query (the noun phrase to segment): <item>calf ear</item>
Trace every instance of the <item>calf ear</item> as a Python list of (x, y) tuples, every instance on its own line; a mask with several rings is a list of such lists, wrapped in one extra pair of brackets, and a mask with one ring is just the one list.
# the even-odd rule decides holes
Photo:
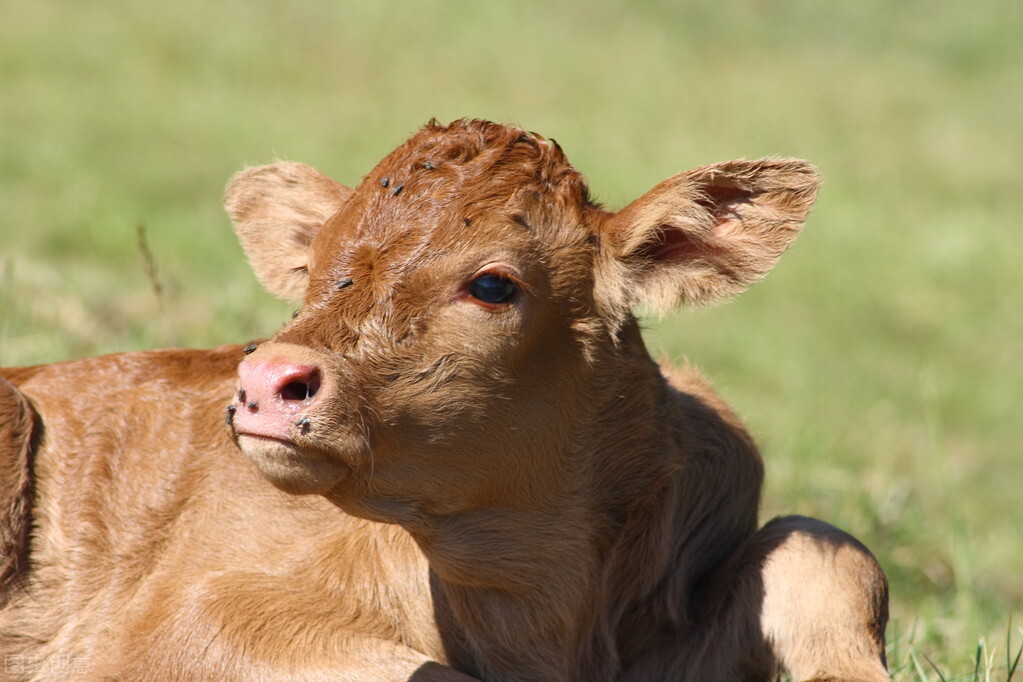
[(233, 176), (225, 190), (224, 203), (245, 252), (257, 276), (267, 290), (280, 298), (294, 300), (303, 298), (307, 284), (309, 261), (309, 247), (321, 226), (339, 210), (352, 193), (350, 189), (304, 164), (291, 162), (279, 162), (274, 164), (246, 169)]
[(644, 303), (663, 313), (683, 302), (697, 304), (735, 295), (766, 274), (796, 237), (813, 202), (820, 182), (817, 172), (809, 163), (794, 159), (769, 159), (754, 161), (738, 160), (693, 169), (667, 179), (605, 222), (604, 233), (616, 286), (621, 288), (618, 302), (628, 306)]

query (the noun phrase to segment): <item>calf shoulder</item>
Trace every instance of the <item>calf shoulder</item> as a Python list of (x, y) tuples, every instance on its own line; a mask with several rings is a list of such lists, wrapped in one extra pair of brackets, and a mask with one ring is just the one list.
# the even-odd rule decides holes
[[(231, 446), (224, 425), (224, 408), (232, 394), (234, 369), (242, 355), (240, 347), (224, 347), (207, 351), (169, 350), (119, 354), (17, 370), (9, 374), (38, 413), (42, 427), (33, 467), (37, 504), (34, 517), (39, 534), (61, 533), (72, 541), (76, 533), (93, 533), (92, 539), (79, 535), (77, 553), (92, 554), (112, 550), (120, 526), (134, 527), (173, 500), (180, 501), (192, 495), (215, 459), (219, 464), (229, 458), (218, 455)], [(96, 533), (109, 535), (101, 547)]]
[[(628, 498), (646, 501), (635, 510), (637, 515), (626, 528), (610, 583), (616, 585), (648, 585), (635, 596), (618, 623), (618, 650), (623, 670), (638, 669), (665, 656), (660, 647), (664, 641), (672, 642), (670, 660), (687, 660), (693, 653), (716, 597), (707, 596), (707, 587), (756, 531), (763, 465), (759, 452), (739, 419), (693, 367), (660, 366), (663, 381), (656, 421), (665, 444), (643, 458), (662, 475), (643, 488), (631, 491)], [(637, 572), (636, 555), (658, 558), (644, 562), (644, 570)]]
[[(122, 618), (123, 610), (176, 545), (176, 537), (193, 533), (196, 546), (204, 546), (199, 533), (187, 528), (188, 510), (209, 496), (210, 462), (221, 461), (244, 480), (242, 458), (227, 456), (231, 444), (223, 428), (223, 408), (232, 392), (234, 368), (242, 354), (240, 346), (209, 351), (162, 351), (121, 354), (42, 366), (0, 370), (4, 385), (3, 410), (34, 416), (32, 433), (28, 437), (18, 421), (5, 417), (0, 448), (6, 467), (4, 495), (9, 498), (20, 485), (22, 498), (31, 500), (31, 520), (23, 502), (19, 510), (20, 528), (6, 511), (5, 536), (17, 527), (21, 547), (16, 557), (24, 576), (16, 590), (6, 585), (1, 593), (0, 638), (6, 651), (17, 651), (33, 642), (50, 642), (66, 648), (72, 639), (85, 640)], [(10, 480), (19, 471), (26, 482)]]
[(739, 547), (756, 530), (764, 468), (759, 450), (740, 419), (694, 367), (675, 368), (661, 366), (671, 386), (679, 451), (677, 455), (682, 463), (677, 482), (681, 504), (689, 523), (698, 522), (700, 535), (705, 535), (708, 545), (700, 548), (701, 555), (720, 559)]

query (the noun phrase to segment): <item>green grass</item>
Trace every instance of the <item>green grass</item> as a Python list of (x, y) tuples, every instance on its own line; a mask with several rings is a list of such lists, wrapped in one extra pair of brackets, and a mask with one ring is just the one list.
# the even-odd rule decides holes
[[(176, 345), (205, 346), (270, 334), (290, 311), (258, 290), (219, 205), (220, 190), (233, 170), (278, 158), (303, 160), (351, 184), (428, 118), (482, 117), (517, 123), (558, 139), (602, 201), (617, 208), (677, 170), (713, 161), (774, 154), (807, 157), (820, 167), (827, 181), (804, 235), (767, 280), (733, 302), (647, 322), (650, 342), (670, 357), (687, 357), (703, 368), (748, 421), (763, 445), (769, 468), (764, 515), (794, 512), (819, 516), (852, 531), (874, 550), (890, 575), (892, 592), (891, 661), (896, 679), (1007, 679), (1007, 655), (1023, 636), (1023, 489), (1021, 396), (1023, 319), (1019, 192), (1023, 184), (1023, 6), (1007, 2), (937, 3), (924, 0), (615, 2), (249, 1), (146, 3), (39, 0), (4, 8), (0, 36), (0, 364), (47, 362), (111, 351)], [(156, 295), (136, 234), (143, 225), (162, 293)], [(978, 667), (977, 640), (986, 642)]]

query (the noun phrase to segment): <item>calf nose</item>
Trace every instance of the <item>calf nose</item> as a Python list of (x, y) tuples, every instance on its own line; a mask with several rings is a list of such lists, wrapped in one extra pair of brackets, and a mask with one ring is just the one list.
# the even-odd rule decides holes
[(319, 389), (320, 379), (320, 370), (316, 366), (300, 364), (291, 364), (278, 359), (272, 359), (256, 362), (246, 360), (240, 363), (238, 370), (241, 389), (247, 396), (239, 401), (244, 403), (259, 402), (269, 400), (278, 400), (284, 402), (303, 402), (312, 399)]
[(297, 423), (299, 413), (312, 403), (320, 388), (321, 378), (321, 369), (314, 365), (290, 363), (280, 358), (256, 360), (244, 359), (238, 367), (239, 384), (238, 404), (233, 420), (236, 433), (289, 440)]

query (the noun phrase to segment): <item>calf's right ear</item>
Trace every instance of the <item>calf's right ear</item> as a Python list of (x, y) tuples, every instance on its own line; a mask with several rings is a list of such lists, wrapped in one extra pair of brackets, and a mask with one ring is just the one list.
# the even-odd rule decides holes
[(234, 175), (228, 184), (224, 197), (224, 203), (245, 252), (258, 278), (268, 291), (285, 300), (303, 299), (307, 285), (310, 245), (322, 225), (342, 207), (352, 193), (350, 189), (304, 164), (292, 162), (279, 162), (273, 164), (246, 169)]
[(738, 160), (697, 168), (668, 178), (604, 223), (604, 237), (610, 296), (621, 308), (643, 303), (663, 313), (682, 303), (705, 303), (735, 295), (767, 273), (797, 236), (814, 201), (820, 181), (813, 166), (799, 159), (763, 159), (754, 161)]

